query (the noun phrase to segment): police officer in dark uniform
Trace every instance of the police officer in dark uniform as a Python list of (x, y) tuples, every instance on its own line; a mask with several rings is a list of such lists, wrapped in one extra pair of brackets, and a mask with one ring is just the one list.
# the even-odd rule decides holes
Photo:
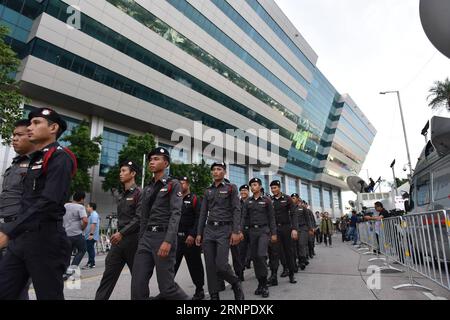
[[(293, 249), (294, 255), (293, 253), (294, 261), (294, 272), (297, 273), (298, 273), (299, 269), (297, 262), (297, 261), (299, 257), (299, 245), (298, 240), (293, 240)], [(295, 213), (296, 211), (297, 206), (301, 206), (301, 200), (298, 194), (296, 193), (294, 193), (290, 195), (292, 199), (294, 204), (294, 209)]]
[(64, 299), (63, 289), (64, 287), (63, 276), (70, 262), (70, 244), (63, 226), (64, 204), (69, 200), (71, 179), (76, 169), (76, 159), (70, 151), (61, 147), (56, 141), (67, 128), (67, 124), (54, 110), (47, 108), (33, 110), (28, 117), (31, 123), (28, 129), (29, 141), (35, 145), (35, 151), (30, 156), (30, 162), (23, 183), (24, 187), (20, 210), (16, 220), (3, 225), (0, 234), (0, 249), (8, 245), (7, 253), (0, 264), (0, 300), (9, 299), (17, 299), (31, 277), (36, 295), (39, 300), (43, 299), (56, 300)]
[[(4, 178), (2, 186), (2, 191), (0, 195), (0, 233), (2, 230), (2, 225), (7, 224), (16, 220), (20, 210), (22, 194), (23, 192), (23, 181), (29, 165), (30, 159), (29, 155), (34, 149), (34, 145), (30, 142), (28, 137), (27, 128), (30, 124), (29, 120), (23, 119), (16, 122), (14, 127), (12, 144), (15, 151), (18, 155), (14, 158), (11, 165), (4, 174)], [(19, 298), (21, 300), (28, 300), (28, 286), (26, 286)], [(0, 249), (0, 262), (6, 253), (6, 249)]]
[(194, 193), (190, 192), (190, 183), (188, 177), (182, 177), (179, 179), (183, 195), (183, 201), (182, 212), (178, 232), (178, 237), (175, 270), (175, 275), (177, 272), (184, 256), (185, 257), (189, 272), (193, 282), (196, 287), (196, 290), (192, 300), (201, 300), (205, 298), (203, 287), (204, 285), (204, 269), (202, 260), (200, 247), (195, 245), (195, 239), (197, 231), (201, 205), (200, 200)]
[(311, 258), (312, 259), (315, 255), (315, 249), (314, 251), (315, 245), (315, 235), (314, 231), (317, 227), (316, 221), (314, 215), (312, 211), (309, 207), (307, 202), (303, 201), (303, 206), (306, 210), (308, 214), (310, 221), (310, 225), (312, 226), (313, 230), (309, 232), (308, 243), (308, 248), (309, 258)]
[(297, 206), (296, 211), (298, 219), (298, 230), (299, 236), (298, 234), (299, 254), (299, 266), (301, 270), (304, 270), (306, 265), (308, 264), (307, 258), (308, 254), (308, 246), (309, 236), (313, 231), (313, 226), (310, 219), (310, 216), (306, 209), (302, 206)]
[(253, 195), (244, 202), (243, 213), (244, 218), (243, 219), (248, 221), (250, 229), (249, 233), (250, 237), (251, 255), (253, 262), (254, 262), (255, 274), (258, 281), (258, 286), (255, 292), (255, 295), (262, 295), (263, 299), (269, 297), (269, 292), (267, 284), (267, 277), (268, 273), (267, 268), (267, 255), (269, 242), (269, 238), (274, 244), (277, 240), (277, 233), (275, 221), (275, 215), (271, 199), (267, 196), (263, 196), (260, 191), (262, 183), (260, 179), (254, 178), (249, 181)]
[(136, 214), (141, 195), (141, 189), (136, 185), (135, 178), (138, 174), (140, 170), (138, 164), (130, 160), (120, 163), (120, 170), (119, 179), (123, 186), (123, 190), (119, 198), (117, 208), (118, 230), (111, 238), (112, 247), (107, 256), (105, 262), (105, 268), (101, 282), (95, 297), (96, 300), (108, 300), (119, 278), (123, 268), (126, 263), (132, 273), (134, 257), (137, 249), (140, 221), (140, 217)]
[(269, 247), (269, 251), (271, 274), (269, 281), (269, 285), (278, 285), (277, 274), (280, 258), (286, 259), (281, 263), (287, 266), (286, 268), (281, 276), (289, 275), (289, 279), (290, 283), (297, 283), (294, 276), (295, 268), (293, 253), (292, 239), (297, 240), (297, 230), (298, 222), (297, 217), (294, 213), (294, 205), (290, 196), (286, 195), (281, 192), (281, 182), (278, 180), (273, 180), (270, 184), (272, 194), (273, 194), (271, 198), (273, 203), (275, 214), (275, 218), (277, 226), (278, 240), (276, 243), (272, 243)]
[[(250, 249), (249, 226), (249, 221), (248, 216), (245, 220), (243, 214), (241, 214), (241, 220), (242, 236), (240, 244), (239, 242), (240, 250), (240, 259), (241, 263), (244, 267), (250, 267)], [(240, 194), (241, 212), (242, 212), (245, 200), (249, 199), (249, 193), (250, 187), (247, 185), (242, 185), (239, 189)], [(243, 272), (241, 280), (243, 282)]]
[(131, 288), (131, 299), (136, 300), (145, 300), (150, 298), (149, 282), (156, 266), (157, 281), (160, 292), (158, 296), (160, 299), (173, 300), (187, 300), (188, 296), (178, 285), (174, 280), (178, 231), (181, 215), (183, 200), (180, 182), (175, 179), (169, 178), (165, 171), (170, 164), (170, 154), (166, 148), (157, 147), (148, 154), (149, 168), (154, 176), (150, 183), (142, 192), (141, 202), (138, 206), (137, 213), (141, 217), (139, 242), (133, 265)]
[(241, 238), (240, 231), (241, 211), (237, 187), (233, 184), (224, 181), (226, 170), (226, 166), (224, 162), (216, 163), (212, 163), (211, 170), (214, 181), (212, 185), (206, 189), (202, 204), (196, 242), (198, 246), (202, 245), (205, 258), (207, 276), (208, 284), (211, 300), (219, 300), (219, 285), (218, 276), (231, 284), (236, 300), (243, 300), (244, 296), (239, 278), (233, 272), (228, 262), (229, 256), (230, 245), (238, 245)]

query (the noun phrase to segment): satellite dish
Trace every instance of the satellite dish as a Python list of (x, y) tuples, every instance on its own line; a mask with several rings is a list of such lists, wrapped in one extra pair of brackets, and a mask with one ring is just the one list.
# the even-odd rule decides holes
[(433, 145), (437, 151), (440, 155), (446, 155), (450, 153), (450, 118), (443, 117), (437, 116), (433, 116), (431, 119), (431, 141)]
[(348, 178), (347, 176), (346, 182), (351, 191), (355, 192), (353, 193), (358, 193), (365, 192), (365, 188), (366, 190), (368, 187), (367, 183), (361, 178), (357, 176), (349, 176)]

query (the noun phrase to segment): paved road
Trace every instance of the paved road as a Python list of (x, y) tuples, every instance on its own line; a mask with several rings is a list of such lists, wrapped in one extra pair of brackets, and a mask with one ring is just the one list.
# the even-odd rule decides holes
[[(392, 290), (393, 286), (408, 282), (408, 272), (381, 274), (379, 289), (369, 289), (366, 283), (377, 285), (372, 276), (366, 273), (367, 267), (374, 264), (367, 261), (374, 256), (361, 255), (356, 249), (348, 243), (342, 243), (338, 236), (334, 236), (333, 247), (326, 247), (322, 244), (316, 246), (316, 257), (310, 261), (310, 265), (304, 270), (296, 274), (298, 284), (288, 284), (288, 278), (279, 278), (279, 285), (270, 289), (270, 299), (279, 300), (320, 300), (324, 299), (339, 300), (415, 300), (450, 299), (450, 292), (418, 274), (413, 274), (414, 281), (433, 289), (432, 294), (416, 289)], [(66, 281), (65, 297), (69, 300), (92, 300), (98, 287), (104, 267), (105, 256), (98, 256), (97, 261), (97, 268), (90, 270), (82, 270), (80, 288), (71, 288), (74, 284)], [(130, 300), (130, 284), (131, 278), (129, 270), (125, 268), (110, 299)], [(257, 284), (252, 268), (245, 271), (245, 280), (243, 284), (246, 299), (257, 300), (263, 299), (253, 294)], [(177, 282), (190, 296), (195, 290), (184, 262), (183, 262), (176, 278)], [(150, 291), (152, 296), (159, 294), (155, 274), (150, 283)], [(227, 290), (220, 295), (222, 300), (233, 299), (233, 292), (227, 284)], [(31, 299), (34, 299), (34, 291), (30, 290)], [(87, 261), (83, 260), (82, 265)]]

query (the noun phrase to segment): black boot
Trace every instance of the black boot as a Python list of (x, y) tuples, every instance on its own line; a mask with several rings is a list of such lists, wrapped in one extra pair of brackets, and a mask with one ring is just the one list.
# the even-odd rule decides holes
[(224, 280), (219, 280), (219, 292), (225, 291), (226, 288)]
[(267, 280), (268, 279), (264, 278), (262, 280), (262, 287), (261, 294), (263, 298), (268, 298), (269, 296), (269, 291), (267, 283)]
[(276, 286), (278, 285), (277, 276), (277, 272), (276, 270), (272, 270), (271, 276), (270, 277), (268, 281), (268, 286)]
[(292, 284), (298, 283), (297, 282), (294, 276), (294, 273), (291, 272), (289, 275), (289, 282)]
[(244, 275), (244, 271), (242, 271), (239, 275), (239, 279), (241, 282), (245, 281)]
[(283, 267), (283, 271), (280, 276), (281, 277), (283, 278), (288, 276), (289, 274), (289, 273), (286, 267)]
[(294, 273), (298, 273), (299, 269), (299, 267), (297, 263), (295, 261), (294, 266)]
[(254, 293), (256, 295), (261, 295), (262, 293), (262, 285), (263, 281), (262, 279), (258, 279), (258, 286)]
[(219, 293), (211, 293), (210, 296), (210, 300), (220, 300)]
[(301, 270), (305, 270), (306, 265), (305, 260), (306, 262), (306, 259), (302, 257), (301, 259), (300, 257), (299, 267)]
[(203, 300), (205, 297), (204, 290), (202, 289), (196, 289), (194, 296), (193, 294), (192, 300)]
[(233, 285), (232, 284), (233, 293), (234, 291), (235, 300), (245, 300), (244, 294), (242, 288), (240, 280)]

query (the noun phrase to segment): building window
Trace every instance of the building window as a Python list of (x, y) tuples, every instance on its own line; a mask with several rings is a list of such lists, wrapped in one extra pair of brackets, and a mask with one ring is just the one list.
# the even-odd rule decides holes
[(334, 209), (339, 209), (341, 208), (340, 204), (340, 200), (339, 193), (338, 191), (334, 191), (333, 189), (332, 193), (333, 197), (333, 205)]
[(301, 187), (301, 191), (300, 195), (301, 199), (305, 201), (309, 204), (311, 204), (310, 201), (309, 190), (309, 186), (307, 184), (303, 184), (302, 182)]
[(126, 143), (128, 138), (128, 134), (108, 128), (104, 128), (102, 139), (102, 148), (100, 166), (100, 176), (105, 176), (109, 169), (118, 163), (119, 153), (122, 149)]
[(323, 195), (324, 207), (330, 209), (334, 206), (332, 206), (331, 197), (331, 192), (330, 190), (324, 189), (323, 191)]
[(287, 193), (290, 195), (294, 193), (299, 193), (297, 181), (297, 179), (292, 177), (286, 177), (287, 181), (288, 181), (287, 186), (288, 188)]
[(242, 185), (246, 184), (248, 183), (248, 179), (245, 167), (238, 166), (234, 165), (230, 165), (228, 170), (229, 172), (229, 179), (231, 183), (236, 184), (238, 188)]
[(312, 203), (313, 207), (322, 207), (321, 203), (320, 188), (316, 186), (313, 186), (312, 191)]

